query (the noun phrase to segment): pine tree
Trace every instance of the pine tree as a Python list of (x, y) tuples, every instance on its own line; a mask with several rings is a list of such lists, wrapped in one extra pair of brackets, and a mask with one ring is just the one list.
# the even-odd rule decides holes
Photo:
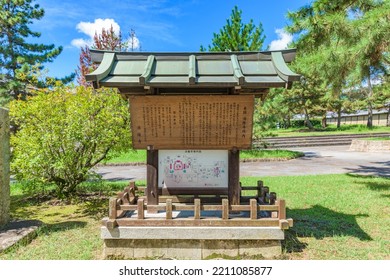
[(26, 82), (19, 76), (25, 76), (34, 66), (39, 65), (39, 69), (42, 70), (42, 64), (53, 61), (62, 51), (62, 47), (57, 47), (53, 44), (48, 45), (36, 43), (29, 43), (27, 39), (34, 38), (39, 38), (41, 33), (32, 31), (29, 26), (36, 20), (40, 20), (44, 15), (44, 10), (37, 4), (33, 4), (34, 0), (0, 0), (0, 103), (7, 103), (10, 99), (23, 98), (27, 95), (26, 86)]
[(357, 1), (341, 0), (337, 1), (325, 0), (317, 0), (303, 7), (297, 11), (289, 13), (288, 17), (292, 23), (286, 28), (290, 33), (300, 36), (295, 43), (299, 51), (298, 59), (311, 60), (317, 74), (327, 81), (328, 85), (332, 90), (331, 103), (337, 104), (337, 111), (341, 113), (343, 91), (349, 88), (366, 85), (368, 90), (365, 99), (367, 108), (369, 112), (368, 127), (372, 126), (372, 101), (373, 94), (371, 80), (376, 75), (384, 73), (389, 69), (383, 66), (384, 56), (389, 50), (389, 28), (390, 16), (389, 1), (373, 0), (361, 0)]
[[(213, 33), (212, 45), (208, 47), (208, 51), (257, 51), (261, 50), (266, 36), (263, 35), (263, 28), (261, 23), (256, 27), (253, 23), (252, 19), (246, 24), (242, 23), (242, 11), (235, 6), (229, 19), (227, 19), (226, 25), (222, 27), (218, 33)], [(202, 51), (206, 51), (205, 47), (201, 46), (200, 49)]]

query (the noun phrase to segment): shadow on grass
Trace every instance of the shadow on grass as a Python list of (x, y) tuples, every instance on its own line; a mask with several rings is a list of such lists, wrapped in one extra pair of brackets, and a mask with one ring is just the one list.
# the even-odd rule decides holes
[(67, 221), (65, 222), (53, 223), (49, 224), (49, 223), (43, 225), (39, 230), (39, 235), (48, 235), (52, 233), (65, 231), (80, 228), (84, 228), (87, 224), (87, 222), (79, 221)]
[[(358, 182), (366, 187), (370, 190), (379, 192), (388, 191), (390, 190), (390, 177), (382, 177), (382, 182), (376, 182), (363, 180)], [(361, 179), (370, 178), (376, 178), (379, 176), (366, 176), (355, 174), (347, 174), (348, 176)], [(388, 198), (390, 197), (390, 195), (386, 194), (381, 194), (381, 197)]]
[(299, 237), (313, 237), (319, 240), (329, 237), (340, 236), (349, 236), (358, 238), (363, 241), (373, 240), (365, 231), (361, 229), (356, 220), (357, 217), (368, 217), (368, 215), (359, 214), (355, 215), (345, 214), (334, 211), (319, 205), (316, 205), (308, 209), (288, 209), (287, 216), (294, 220), (294, 226), (287, 231), (283, 245), (284, 251), (288, 253), (297, 252), (301, 252), (306, 248), (307, 244), (300, 241)]
[(92, 199), (83, 203), (80, 211), (78, 211), (78, 214), (82, 216), (86, 216), (91, 217), (96, 220), (99, 220), (108, 215), (108, 208), (109, 210), (108, 203), (109, 199), (108, 197), (106, 198), (100, 198)]
[(350, 236), (358, 238), (361, 240), (373, 240), (366, 232), (361, 229), (356, 220), (357, 217), (368, 217), (368, 214), (359, 214), (353, 215), (340, 213), (329, 209), (319, 205), (316, 205), (308, 209), (288, 209), (288, 216), (294, 219), (294, 225), (293, 229), (298, 237), (313, 237), (317, 239), (322, 239), (326, 237), (341, 236)]
[(380, 166), (367, 166), (361, 165), (357, 168), (346, 168), (344, 169), (348, 170), (350, 175), (367, 175), (367, 174), (375, 176), (385, 177), (390, 178), (390, 161), (387, 161), (383, 162), (372, 162)]

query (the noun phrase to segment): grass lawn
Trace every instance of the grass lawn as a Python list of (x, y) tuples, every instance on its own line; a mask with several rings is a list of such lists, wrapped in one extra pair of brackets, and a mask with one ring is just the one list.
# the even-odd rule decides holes
[[(286, 231), (286, 239), (283, 245), (283, 259), (390, 259), (390, 179), (374, 177), (364, 177), (342, 174), (338, 175), (292, 176), (268, 177), (261, 178), (271, 191), (277, 192), (278, 197), (285, 198), (287, 205), (287, 216), (294, 219), (294, 226)], [(125, 186), (127, 182), (119, 182), (113, 183), (103, 182), (99, 184), (84, 184), (84, 194), (78, 199), (69, 204), (51, 199), (26, 197), (21, 192), (17, 184), (12, 184), (11, 203), (11, 214), (13, 219), (37, 219), (42, 221), (46, 224), (39, 230), (37, 237), (28, 244), (21, 244), (0, 254), (0, 259), (102, 259), (103, 242), (100, 238), (100, 219), (108, 213), (108, 196), (112, 194), (111, 190), (117, 191)], [(243, 186), (255, 185), (260, 178), (250, 177), (245, 177), (241, 179)]]
[(390, 141), (390, 137), (371, 137), (369, 138), (362, 138), (362, 140), (366, 140), (377, 141)]
[[(245, 160), (271, 159), (276, 159), (276, 160), (280, 159), (284, 160), (296, 158), (305, 155), (301, 152), (285, 150), (251, 150), (245, 151), (240, 151), (240, 159)], [(131, 150), (111, 159), (103, 163), (106, 164), (115, 164), (136, 163), (146, 163), (146, 150)]]
[(326, 135), (343, 134), (354, 134), (377, 133), (390, 133), (390, 127), (380, 126), (374, 126), (372, 129), (368, 128), (364, 125), (343, 125), (339, 128), (336, 127), (336, 125), (329, 125), (325, 128), (315, 128), (315, 130), (310, 130), (306, 127), (299, 128), (277, 129), (269, 130), (269, 134), (273, 136), (282, 137), (308, 136)]

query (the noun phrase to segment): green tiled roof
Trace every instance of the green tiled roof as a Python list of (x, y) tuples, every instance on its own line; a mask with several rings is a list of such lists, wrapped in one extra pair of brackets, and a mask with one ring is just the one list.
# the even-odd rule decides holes
[(170, 53), (122, 52), (91, 50), (92, 60), (101, 65), (92, 73), (87, 75), (86, 79), (93, 82), (94, 87), (115, 87), (125, 94), (159, 93), (166, 94), (194, 93), (201, 94), (219, 94), (234, 92), (238, 94), (254, 94), (260, 95), (266, 92), (271, 87), (290, 87), (292, 82), (300, 79), (300, 75), (292, 72), (286, 65), (295, 58), (295, 50), (252, 52)]

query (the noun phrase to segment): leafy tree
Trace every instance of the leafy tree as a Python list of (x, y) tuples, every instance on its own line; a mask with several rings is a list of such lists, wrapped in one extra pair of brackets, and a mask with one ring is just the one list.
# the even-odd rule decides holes
[[(289, 13), (288, 17), (292, 22), (286, 29), (291, 33), (300, 36), (295, 43), (300, 52), (301, 58), (311, 62), (316, 67), (315, 71), (326, 81), (332, 92), (329, 99), (332, 103), (337, 105), (337, 110), (340, 114), (342, 105), (343, 90), (361, 85), (366, 82), (368, 89), (365, 99), (371, 116), (372, 114), (372, 91), (371, 80), (375, 74), (384, 69), (383, 65), (384, 55), (388, 53), (389, 43), (389, 1), (371, 0), (350, 1), (346, 0), (335, 1), (327, 0), (317, 0), (303, 7), (297, 11)], [(372, 127), (372, 118), (369, 118), (367, 125)]]
[[(353, 56), (352, 57), (356, 63), (357, 81), (361, 83), (365, 83), (366, 93), (365, 98), (369, 115), (368, 116), (367, 126), (372, 128), (372, 111), (376, 104), (374, 89), (372, 81), (378, 79), (378, 77), (388, 74), (389, 66), (388, 56), (390, 49), (390, 1), (386, 0), (387, 1), (376, 1), (371, 8), (366, 10), (365, 13), (356, 20), (351, 23), (358, 39), (352, 47)], [(376, 97), (381, 99), (381, 95)]]
[[(92, 48), (100, 50), (121, 50), (123, 45), (122, 43), (121, 34), (117, 35), (114, 31), (112, 24), (109, 30), (102, 28), (101, 34), (97, 34), (96, 31), (93, 39), (94, 41)], [(85, 76), (90, 73), (98, 67), (98, 65), (93, 63), (92, 60), (89, 48), (90, 47), (86, 46), (81, 49), (79, 59), (79, 65), (77, 71), (76, 70), (77, 76), (77, 81), (80, 85), (87, 86), (91, 86), (92, 84), (86, 81)]]
[[(28, 77), (28, 73), (32, 71), (32, 66), (37, 65), (42, 70), (42, 63), (51, 62), (62, 52), (62, 47), (56, 47), (52, 44), (48, 45), (36, 43), (27, 43), (28, 38), (39, 38), (41, 34), (33, 31), (28, 27), (35, 20), (40, 20), (44, 15), (44, 10), (37, 4), (33, 4), (34, 0), (0, 0), (0, 104), (7, 103), (10, 99), (14, 99), (19, 97), (24, 98), (27, 93), (25, 89), (26, 84), (32, 80), (28, 81), (20, 79), (20, 76)], [(72, 79), (71, 75), (66, 80)], [(40, 86), (40, 84), (34, 86)]]
[[(101, 34), (95, 33), (93, 40), (95, 41), (91, 48), (101, 50), (121, 51), (128, 48), (133, 52), (136, 48), (136, 40), (135, 31), (131, 30), (130, 34), (130, 38), (128, 42), (123, 42), (121, 34), (117, 35), (114, 31), (112, 24), (109, 30), (104, 29), (106, 28), (102, 28)], [(91, 86), (92, 84), (86, 81), (85, 76), (90, 73), (98, 67), (98, 65), (93, 63), (92, 60), (89, 47), (85, 46), (86, 47), (81, 48), (79, 59), (79, 64), (78, 68), (76, 72), (77, 76), (77, 81), (80, 85), (87, 86)]]
[(40, 90), (33, 96), (27, 98), (27, 102), (15, 100), (10, 103), (10, 115), (12, 119), (20, 128), (11, 139), (13, 150), (13, 159), (11, 167), (18, 180), (24, 180), (35, 183), (36, 185), (52, 183), (56, 185), (56, 192), (59, 197), (71, 196), (75, 191), (78, 185), (89, 177), (91, 173), (91, 169), (103, 160), (130, 147), (129, 132), (129, 117), (125, 101), (112, 89), (101, 89), (96, 91), (89, 87), (80, 87), (75, 88), (65, 87), (56, 87), (48, 94), (47, 90)]
[(254, 130), (253, 128), (254, 137), (258, 140), (265, 136), (269, 136), (270, 134), (268, 131), (277, 127), (277, 125), (286, 128), (290, 126), (290, 120), (293, 114), (289, 105), (285, 93), (286, 89), (276, 88), (270, 90), (265, 101), (258, 99), (255, 105), (254, 122)]
[[(220, 29), (219, 33), (213, 33), (212, 45), (208, 47), (208, 51), (257, 51), (261, 50), (266, 36), (263, 35), (263, 28), (260, 22), (258, 26), (254, 26), (252, 18), (247, 24), (242, 23), (242, 11), (235, 6), (229, 19), (227, 19), (226, 25)], [(206, 51), (205, 47), (201, 46), (200, 49), (202, 51)]]

